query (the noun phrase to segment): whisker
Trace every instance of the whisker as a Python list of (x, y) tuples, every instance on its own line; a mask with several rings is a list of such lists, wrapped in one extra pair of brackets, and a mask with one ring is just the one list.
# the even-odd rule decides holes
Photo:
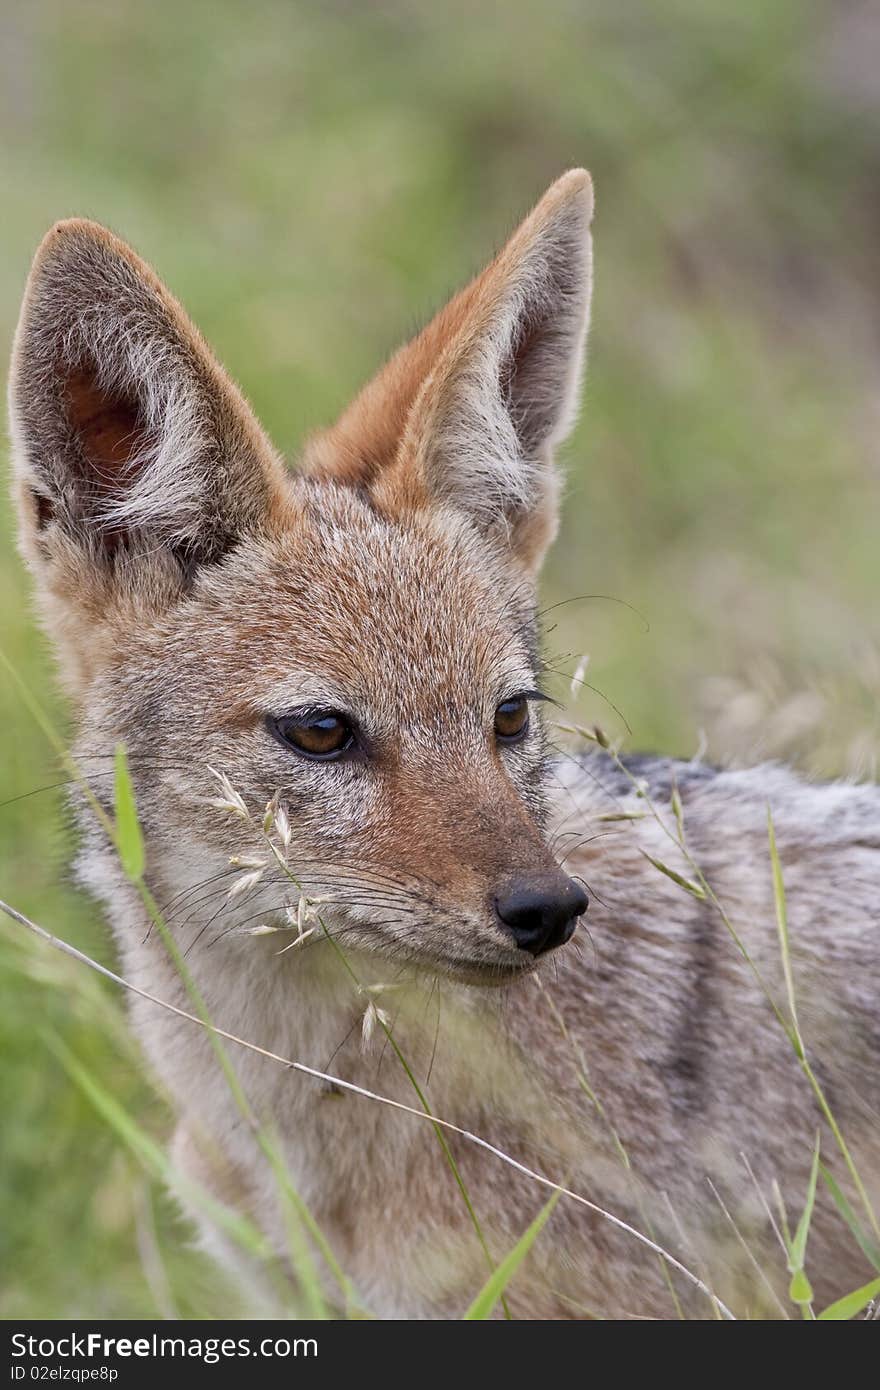
[(325, 1071), (329, 1071), (331, 1065), (339, 1053), (347, 1044), (361, 1022), (360, 1018), (356, 1016), (352, 1024), (341, 1041), (333, 1051), (322, 1069)]
[(586, 845), (602, 838), (620, 833), (619, 828), (613, 827), (607, 830), (598, 831), (588, 836), (583, 837), (579, 842), (570, 848), (558, 861), (560, 866), (564, 865), (568, 858)]
[(548, 614), (572, 603), (599, 600), (623, 606), (637, 616), (644, 623), (644, 633), (650, 633), (650, 624), (646, 616), (632, 604), (616, 596), (604, 594), (585, 594), (558, 601), (538, 611), (536, 616), (539, 620)]
[[(440, 1025), (442, 1005), (442, 992), (437, 992), (437, 1014), (434, 1033), (432, 1049), (426, 1076), (425, 1083), (426, 1089), (430, 1083), (437, 1051), (440, 1029)], [(430, 998), (433, 998), (437, 984), (437, 977), (435, 976), (432, 981), (431, 994)]]
[(581, 686), (598, 695), (620, 719), (630, 737), (633, 732), (632, 728), (621, 710), (606, 694), (593, 684), (578, 676), (573, 676), (566, 672), (557, 668), (543, 665), (541, 670), (557, 675)]

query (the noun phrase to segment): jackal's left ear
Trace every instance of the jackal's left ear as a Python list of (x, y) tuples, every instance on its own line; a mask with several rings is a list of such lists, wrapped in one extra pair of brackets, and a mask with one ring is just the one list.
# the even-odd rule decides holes
[(493, 262), (446, 306), (418, 337), (400, 351), (355, 401), (333, 430), (313, 441), (305, 463), (314, 472), (367, 487), (378, 507), (397, 515), (445, 502), (469, 514), (484, 531), (503, 531), (521, 565), (536, 571), (557, 527), (557, 485), (552, 451), (571, 429), (576, 412), (590, 301), (592, 188), (587, 172), (573, 169), (551, 187)]

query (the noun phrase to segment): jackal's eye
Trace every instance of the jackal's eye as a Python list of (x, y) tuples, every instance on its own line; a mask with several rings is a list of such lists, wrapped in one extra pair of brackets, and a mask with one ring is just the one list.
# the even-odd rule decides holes
[(278, 718), (271, 718), (267, 721), (269, 729), (278, 740), (302, 756), (316, 761), (328, 761), (339, 757), (354, 745), (355, 737), (351, 725), (343, 715), (331, 710), (312, 710)]
[(500, 703), (495, 711), (494, 728), (496, 736), (500, 742), (509, 743), (518, 741), (524, 737), (529, 728), (529, 707), (527, 699), (523, 696), (517, 696)]

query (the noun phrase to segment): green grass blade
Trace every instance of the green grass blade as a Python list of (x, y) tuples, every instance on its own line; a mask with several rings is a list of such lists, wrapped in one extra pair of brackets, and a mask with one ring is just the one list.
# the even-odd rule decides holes
[(789, 1296), (793, 1302), (800, 1307), (805, 1318), (813, 1318), (812, 1305), (814, 1294), (804, 1268), (807, 1242), (814, 1207), (818, 1175), (820, 1139), (817, 1134), (804, 1208), (797, 1226), (795, 1233), (788, 1246), (788, 1267), (792, 1276), (789, 1289)]
[(646, 852), (642, 851), (643, 855), (656, 869), (699, 900), (705, 900), (707, 895), (702, 886), (693, 880), (686, 877)]
[(805, 1258), (807, 1240), (814, 1207), (819, 1166), (819, 1157), (820, 1141), (817, 1135), (811, 1167), (806, 1202), (792, 1241), (789, 1253), (789, 1268), (792, 1273), (803, 1269)]
[(670, 803), (677, 826), (679, 842), (684, 845), (684, 817), (683, 808), (677, 784), (673, 781)]
[(777, 926), (790, 1018), (794, 1033), (793, 1042), (799, 1057), (803, 1057), (803, 1046), (798, 1025), (795, 994), (790, 947), (790, 936), (788, 926), (786, 897), (780, 859), (778, 853), (771, 810), (768, 804), (767, 811), (768, 835)]
[(880, 1277), (845, 1296), (831, 1304), (818, 1315), (818, 1320), (849, 1320), (856, 1316), (876, 1297), (880, 1294)]
[(136, 883), (142, 878), (145, 866), (145, 851), (143, 838), (138, 818), (134, 791), (128, 766), (126, 750), (123, 744), (118, 743), (115, 750), (114, 769), (114, 798), (116, 846), (122, 866), (128, 878)]
[(808, 1309), (814, 1298), (813, 1290), (804, 1269), (797, 1269), (790, 1280), (789, 1295), (791, 1301), (800, 1307), (809, 1315)]
[(508, 1284), (528, 1254), (534, 1242), (549, 1218), (561, 1194), (556, 1190), (519, 1240), (492, 1273), (464, 1315), (464, 1320), (484, 1320), (489, 1318), (495, 1306), (501, 1298)]
[(73, 1055), (59, 1039), (50, 1036), (47, 1043), (69, 1076), (82, 1091), (102, 1118), (151, 1175), (161, 1179), (170, 1188), (184, 1189), (187, 1196), (230, 1234), (242, 1248), (265, 1261), (270, 1253), (265, 1237), (250, 1222), (214, 1199), (205, 1189), (183, 1177), (171, 1163), (162, 1147), (145, 1132), (118, 1101)]
[(840, 1188), (832, 1174), (824, 1164), (820, 1163), (820, 1173), (832, 1197), (839, 1213), (849, 1228), (859, 1246), (873, 1267), (880, 1273), (880, 1244), (862, 1228), (845, 1195)]

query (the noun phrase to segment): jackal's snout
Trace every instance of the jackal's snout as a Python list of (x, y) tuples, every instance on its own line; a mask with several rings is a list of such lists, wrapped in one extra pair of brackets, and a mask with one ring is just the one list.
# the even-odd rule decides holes
[(580, 885), (559, 871), (537, 874), (511, 881), (494, 900), (495, 911), (504, 929), (511, 933), (518, 947), (536, 957), (567, 942), (574, 933), (578, 919), (588, 908), (588, 896)]

